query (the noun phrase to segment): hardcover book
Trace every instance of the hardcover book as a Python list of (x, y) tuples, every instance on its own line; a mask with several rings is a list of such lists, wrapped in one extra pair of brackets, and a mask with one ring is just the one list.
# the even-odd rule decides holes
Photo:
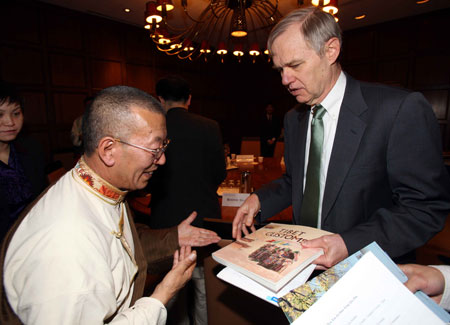
[(332, 233), (318, 229), (304, 226), (271, 223), (248, 235), (213, 253), (212, 256), (218, 263), (228, 266), (250, 278), (274, 292), (278, 292), (283, 287), (294, 277), (324, 252), (320, 249), (304, 249), (301, 245), (301, 241), (315, 238)]

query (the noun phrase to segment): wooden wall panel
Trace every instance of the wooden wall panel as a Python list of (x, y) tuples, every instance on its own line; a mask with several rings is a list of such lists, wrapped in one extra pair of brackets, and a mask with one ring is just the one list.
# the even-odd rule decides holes
[(50, 47), (77, 50), (79, 51), (83, 49), (83, 42), (81, 22), (77, 17), (72, 14), (64, 12), (63, 10), (49, 9), (45, 14), (46, 33), (48, 45)]
[(385, 84), (407, 88), (409, 77), (409, 59), (407, 58), (405, 59), (401, 59), (380, 61), (378, 65), (377, 72), (377, 81)]
[(55, 109), (55, 120), (58, 125), (66, 124), (71, 127), (74, 120), (79, 116), (83, 114), (85, 108), (84, 105), (84, 99), (86, 98), (86, 94), (82, 93), (53, 93), (53, 101)]
[(18, 6), (14, 5), (13, 1), (8, 1), (4, 0), (0, 8), (0, 39), (16, 42), (22, 42), (38, 44), (41, 40), (40, 36), (39, 13), (39, 9), (31, 3), (28, 3), (27, 6)]
[(369, 81), (369, 82), (374, 80), (374, 68), (372, 64), (370, 63), (362, 63), (358, 64), (354, 64), (346, 65), (343, 70), (350, 74), (353, 78), (363, 81)]
[[(433, 15), (425, 16), (420, 20), (417, 21), (417, 32), (415, 44), (415, 47), (425, 53), (430, 53), (430, 51), (441, 53), (450, 53), (450, 42), (448, 41), (448, 33), (450, 30), (450, 19), (448, 15), (448, 10), (446, 15), (444, 10), (442, 13), (438, 13)], [(447, 35), (446, 39), (444, 35)]]
[(374, 32), (369, 30), (369, 31), (364, 30), (362, 31), (352, 31), (345, 35), (343, 43), (343, 53), (342, 53), (344, 60), (354, 60), (369, 59), (373, 57), (375, 52), (375, 43)]
[(86, 32), (89, 54), (92, 56), (98, 58), (114, 60), (121, 60), (121, 38), (122, 32), (118, 25), (104, 19), (94, 19), (93, 17), (86, 27), (87, 33)]
[(24, 99), (24, 112), (25, 120), (28, 125), (45, 125), (47, 122), (47, 109), (46, 111), (47, 104), (44, 92), (28, 91), (22, 91), (21, 93)]
[(148, 41), (150, 40), (149, 32), (145, 30), (141, 31), (131, 30), (127, 30), (125, 34), (125, 56), (128, 62), (143, 63), (150, 63), (153, 57), (152, 50), (153, 43)]
[(450, 85), (450, 63), (449, 56), (441, 55), (425, 55), (423, 56), (417, 56), (415, 61), (413, 73), (414, 73), (414, 81), (413, 86), (416, 88), (427, 87), (431, 87), (435, 85)]
[(411, 49), (413, 43), (411, 40), (414, 34), (411, 30), (411, 25), (403, 24), (396, 22), (383, 25), (378, 31), (378, 54), (380, 58), (402, 55), (408, 55)]
[(50, 59), (51, 79), (54, 86), (74, 87), (78, 87), (82, 88), (86, 87), (85, 69), (85, 65), (84, 58), (79, 56), (74, 56), (58, 54), (51, 54)]
[(44, 83), (43, 68), (43, 62), (41, 52), (36, 50), (24, 48), (8, 47), (5, 46), (0, 48), (1, 78), (6, 81), (19, 84), (34, 84), (40, 85)]
[(126, 71), (127, 85), (141, 89), (153, 95), (155, 91), (155, 85), (153, 69), (148, 66), (131, 64), (127, 64)]
[(121, 66), (120, 62), (109, 61), (99, 60), (92, 60), (91, 65), (92, 84), (93, 88), (98, 90), (114, 85), (118, 85), (123, 83), (122, 79)]
[(448, 116), (448, 104), (449, 100), (448, 98), (449, 94), (449, 90), (424, 90), (422, 92), (432, 106), (434, 112), (437, 118), (437, 119), (446, 121)]

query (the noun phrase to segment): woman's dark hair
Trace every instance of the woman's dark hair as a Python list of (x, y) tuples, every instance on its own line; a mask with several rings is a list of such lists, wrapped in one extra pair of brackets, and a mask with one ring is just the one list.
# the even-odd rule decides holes
[(0, 81), (0, 105), (4, 104), (5, 103), (17, 103), (22, 109), (23, 111), (23, 99), (17, 91), (15, 87), (12, 85), (2, 81)]

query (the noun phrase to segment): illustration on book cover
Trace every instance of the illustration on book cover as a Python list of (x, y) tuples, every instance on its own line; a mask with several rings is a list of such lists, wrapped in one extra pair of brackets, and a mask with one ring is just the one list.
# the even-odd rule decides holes
[(290, 245), (287, 243), (282, 241), (268, 240), (268, 244), (264, 245), (248, 255), (248, 259), (267, 269), (280, 273), (287, 268), (288, 265), (292, 265), (294, 261), (298, 260), (299, 251), (297, 250), (293, 251), (290, 247), (281, 247), (276, 245)]

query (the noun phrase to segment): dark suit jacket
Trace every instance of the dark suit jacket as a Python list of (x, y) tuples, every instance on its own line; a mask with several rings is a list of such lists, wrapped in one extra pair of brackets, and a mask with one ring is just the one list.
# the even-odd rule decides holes
[(260, 124), (260, 142), (261, 156), (268, 157), (273, 157), (276, 141), (270, 146), (267, 142), (268, 140), (273, 138), (277, 139), (280, 135), (281, 131), (281, 122), (277, 115), (272, 114), (272, 120), (268, 120), (266, 114), (264, 114), (261, 119)]
[[(443, 228), (446, 216), (450, 210), (450, 180), (443, 163), (439, 127), (430, 105), (420, 93), (413, 93), (385, 86), (359, 82), (348, 76), (329, 165), (322, 206), (322, 228), (342, 235), (350, 255), (374, 240), (392, 257), (398, 257), (426, 243), (432, 236)], [(285, 117), (285, 153), (286, 175), (256, 192), (261, 202), (263, 220), (293, 204), (293, 220), (297, 225), (303, 222), (300, 214), (302, 202), (306, 136), (308, 125), (308, 109), (302, 106), (288, 112)]]
[(221, 211), (216, 192), (219, 185), (226, 178), (226, 169), (224, 151), (220, 129), (217, 122), (187, 111), (183, 108), (172, 108), (166, 113), (168, 138), (172, 140), (166, 151), (166, 162), (164, 166), (159, 166), (150, 181), (149, 188), (152, 195), (150, 204), (151, 210), (149, 225), (153, 228), (164, 228), (177, 225), (194, 211), (199, 214), (193, 224), (199, 227), (203, 225), (202, 219), (206, 217), (211, 218), (221, 218)]

